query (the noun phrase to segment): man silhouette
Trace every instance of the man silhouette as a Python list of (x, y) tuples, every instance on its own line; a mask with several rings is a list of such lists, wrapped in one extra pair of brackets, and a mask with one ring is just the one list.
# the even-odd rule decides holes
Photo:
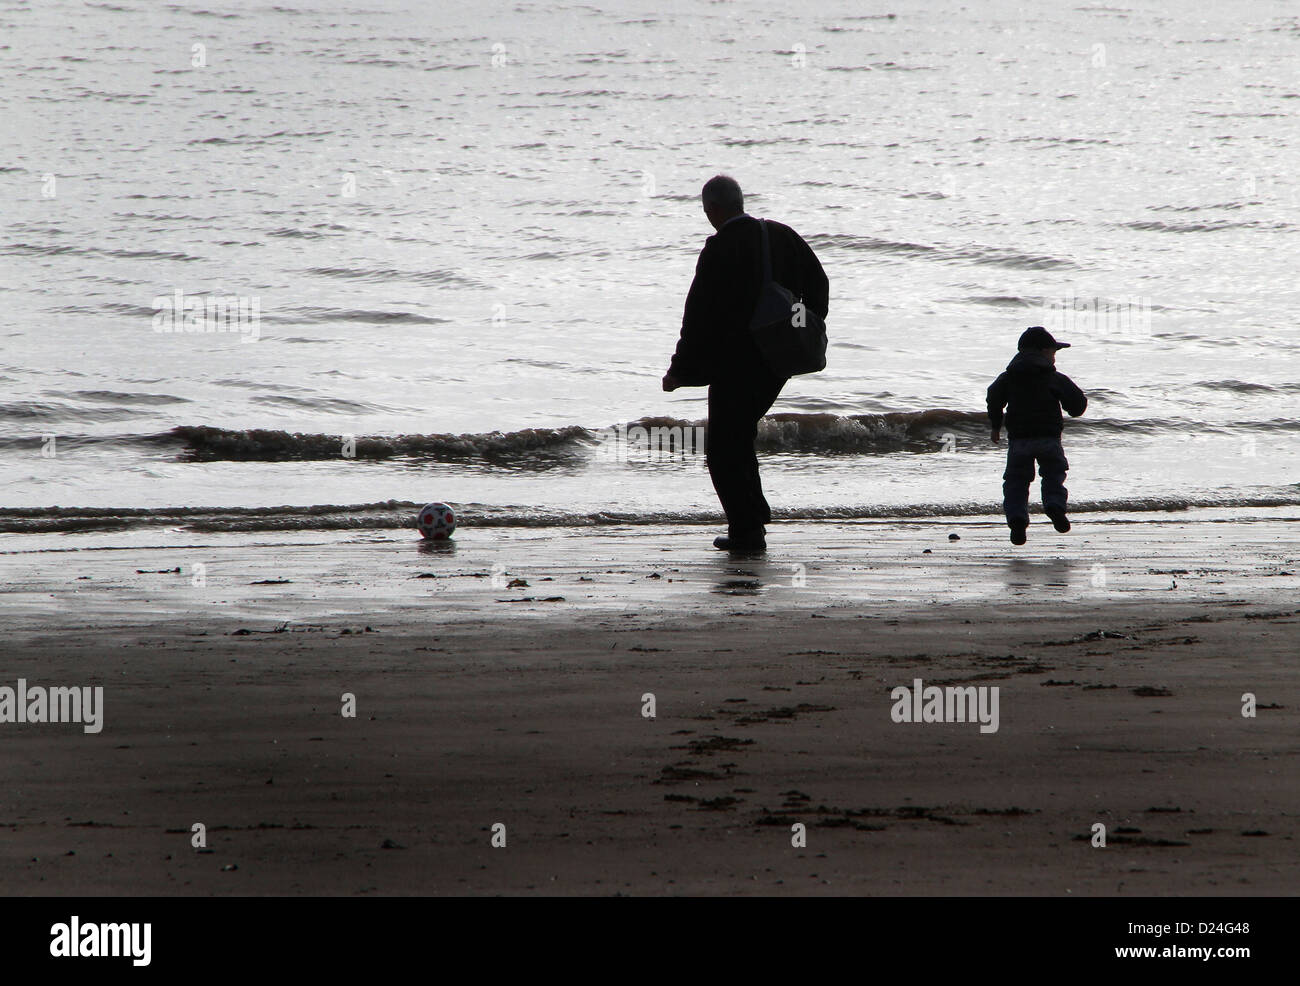
[[(744, 212), (741, 186), (730, 176), (718, 175), (703, 185), (701, 205), (716, 233), (707, 239), (697, 261), (695, 276), (686, 300), (680, 337), (669, 369), (662, 381), (663, 390), (670, 392), (682, 386), (709, 386), (706, 457), (711, 479), (727, 519), (728, 533), (713, 542), (719, 549), (749, 551), (766, 549), (765, 526), (772, 516), (762, 489), (755, 447), (758, 424), (776, 399), (789, 376), (766, 366), (750, 334), (749, 325), (762, 286), (760, 221)], [(773, 278), (824, 320), (828, 309), (828, 280), (814, 252), (796, 232), (781, 223), (767, 221)]]

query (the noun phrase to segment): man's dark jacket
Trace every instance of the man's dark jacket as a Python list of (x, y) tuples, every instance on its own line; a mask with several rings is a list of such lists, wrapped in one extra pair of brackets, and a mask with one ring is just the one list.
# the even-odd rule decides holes
[(1062, 406), (1073, 418), (1083, 414), (1087, 405), (1087, 397), (1068, 377), (1058, 371), (1048, 357), (1032, 352), (1020, 352), (987, 390), (987, 409), (993, 430), (1001, 430), (1006, 407), (1005, 422), (1008, 435), (1012, 439), (1059, 437), (1063, 430)]
[[(695, 276), (686, 300), (681, 335), (668, 372), (686, 386), (709, 385), (739, 363), (750, 364), (752, 360), (743, 358), (753, 351), (748, 328), (761, 288), (761, 233), (759, 220), (745, 214), (727, 223), (706, 241), (697, 261)], [(767, 221), (774, 279), (824, 319), (828, 311), (828, 280), (814, 252), (794, 230), (778, 222)]]

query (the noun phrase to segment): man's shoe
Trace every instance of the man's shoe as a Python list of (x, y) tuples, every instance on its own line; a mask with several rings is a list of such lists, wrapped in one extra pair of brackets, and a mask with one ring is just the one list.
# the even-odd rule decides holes
[(715, 548), (722, 550), (737, 552), (746, 551), (766, 551), (765, 536), (762, 532), (758, 534), (744, 537), (718, 536), (713, 543)]
[(1026, 535), (1027, 525), (1020, 524), (1010, 526), (1010, 540), (1013, 545), (1024, 545), (1026, 542)]
[(1049, 513), (1048, 515), (1051, 520), (1056, 531), (1060, 533), (1066, 533), (1071, 530), (1071, 526), (1070, 522), (1064, 513)]

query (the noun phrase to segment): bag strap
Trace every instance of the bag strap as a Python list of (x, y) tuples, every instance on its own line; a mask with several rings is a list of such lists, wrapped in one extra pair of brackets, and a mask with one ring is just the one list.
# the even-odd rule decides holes
[(759, 219), (761, 234), (761, 267), (762, 283), (766, 284), (772, 281), (772, 270), (770, 244), (767, 223), (766, 219)]

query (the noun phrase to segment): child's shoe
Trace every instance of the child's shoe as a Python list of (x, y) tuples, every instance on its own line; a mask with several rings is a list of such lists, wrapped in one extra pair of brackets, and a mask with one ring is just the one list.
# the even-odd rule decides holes
[(1020, 523), (1010, 525), (1010, 540), (1013, 545), (1024, 545), (1026, 542), (1026, 536), (1027, 524)]
[(1064, 513), (1050, 513), (1048, 515), (1051, 520), (1056, 531), (1060, 533), (1066, 533), (1071, 530), (1071, 526), (1070, 522)]

